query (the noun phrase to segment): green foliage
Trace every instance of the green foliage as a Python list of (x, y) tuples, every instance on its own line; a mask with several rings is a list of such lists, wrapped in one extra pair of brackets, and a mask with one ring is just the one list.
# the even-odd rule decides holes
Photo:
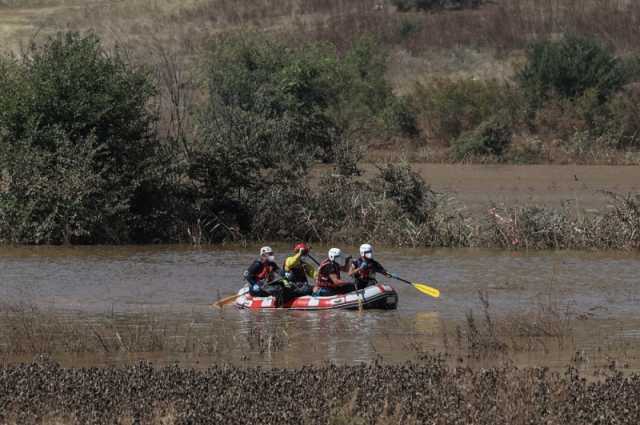
[(598, 98), (601, 103), (623, 86), (628, 72), (618, 59), (614, 55), (612, 51), (601, 43), (593, 39), (574, 36), (568, 36), (559, 41), (542, 41), (533, 43), (529, 48), (527, 54), (527, 64), (519, 73), (517, 78), (529, 101), (532, 105), (539, 107), (548, 96), (554, 93), (566, 98), (576, 98), (581, 96), (589, 90), (595, 90)]
[(398, 165), (388, 164), (379, 169), (379, 175), (373, 182), (374, 188), (388, 198), (394, 201), (401, 210), (406, 214), (410, 216), (415, 223), (421, 223), (425, 221), (429, 211), (435, 206), (435, 200), (433, 194), (429, 187), (419, 175), (411, 170), (410, 165), (406, 163), (402, 163)]
[(421, 133), (417, 125), (417, 114), (409, 99), (400, 97), (392, 100), (385, 108), (382, 113), (382, 117), (384, 124), (384, 128), (391, 133), (400, 134), (406, 137), (416, 137)]
[(637, 87), (633, 87), (612, 97), (605, 106), (605, 121), (601, 125), (608, 136), (618, 149), (640, 148), (640, 91)]
[(501, 117), (497, 116), (486, 121), (473, 131), (464, 134), (458, 139), (457, 139), (452, 147), (452, 152), (455, 159), (460, 160), (464, 160), (473, 157), (489, 156), (500, 157), (505, 153), (512, 141), (512, 129)]
[(305, 191), (296, 193), (310, 166), (317, 159), (335, 163), (342, 175), (358, 174), (356, 165), (360, 150), (358, 146), (367, 135), (380, 128), (380, 121), (391, 132), (415, 132), (410, 110), (394, 98), (385, 76), (387, 57), (374, 39), (363, 39), (340, 57), (333, 46), (326, 44), (315, 44), (292, 48), (264, 35), (251, 34), (220, 39), (213, 46), (208, 69), (209, 83), (209, 102), (201, 117), (201, 133), (198, 147), (190, 164), (189, 179), (193, 184), (193, 195), (198, 201), (192, 218), (209, 224), (208, 239), (216, 240), (250, 234), (280, 234), (282, 224), (270, 222), (275, 217), (269, 212), (277, 210), (283, 224), (290, 215), (287, 211), (298, 211), (299, 196)]
[[(301, 152), (316, 156), (328, 151), (334, 140), (337, 130), (328, 113), (329, 104), (337, 95), (335, 82), (337, 78), (335, 54), (328, 45), (315, 45), (295, 50), (287, 47), (271, 38), (253, 35), (227, 37), (213, 44), (208, 70), (210, 104), (206, 119), (215, 119), (231, 110), (235, 110), (249, 120), (255, 120), (261, 127), (256, 128), (255, 140), (268, 146), (267, 152), (279, 151), (284, 157)], [(287, 132), (283, 135), (274, 133), (274, 128)], [(276, 144), (284, 140), (285, 144)], [(256, 152), (261, 146), (255, 146)]]
[[(27, 141), (16, 142), (4, 151), (2, 167), (9, 176), (5, 189), (0, 194), (0, 239), (12, 243), (79, 243), (100, 240), (118, 241), (128, 213), (128, 200), (119, 191), (111, 190), (105, 177), (109, 171), (100, 163), (101, 149), (92, 137), (80, 143), (70, 141), (62, 132), (52, 141), (56, 147), (55, 151), (43, 149)], [(108, 227), (104, 220), (109, 220)]]
[(424, 83), (418, 82), (412, 95), (412, 102), (418, 114), (418, 119), (431, 137), (445, 141), (456, 139), (464, 132), (472, 130), (497, 112), (503, 110), (515, 111), (512, 100), (516, 95), (511, 88), (496, 81), (485, 81), (470, 79), (435, 79)]
[(4, 157), (3, 169), (9, 182), (2, 194), (4, 214), (10, 214), (15, 220), (0, 224), (5, 226), (2, 232), (16, 242), (44, 243), (126, 241), (133, 227), (154, 225), (148, 218), (137, 213), (143, 209), (144, 189), (150, 187), (155, 179), (154, 168), (163, 166), (157, 158), (157, 146), (151, 138), (150, 129), (154, 119), (146, 110), (147, 102), (154, 92), (148, 73), (131, 68), (117, 51), (109, 54), (103, 50), (97, 36), (66, 33), (48, 39), (41, 45), (33, 45), (21, 59), (5, 58), (0, 69), (0, 89), (4, 94), (0, 99), (0, 152)]

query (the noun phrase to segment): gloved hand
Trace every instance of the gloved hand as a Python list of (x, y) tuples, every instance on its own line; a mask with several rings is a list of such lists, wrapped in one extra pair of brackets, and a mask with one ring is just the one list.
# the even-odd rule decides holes
[(369, 267), (369, 263), (367, 261), (363, 261), (359, 268), (361, 270), (367, 270)]
[(257, 284), (253, 284), (250, 289), (252, 293), (259, 293), (261, 290), (260, 286)]

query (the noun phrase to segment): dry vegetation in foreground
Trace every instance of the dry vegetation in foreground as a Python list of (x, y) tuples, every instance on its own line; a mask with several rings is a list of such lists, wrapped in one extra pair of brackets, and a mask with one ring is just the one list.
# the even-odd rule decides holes
[(413, 424), (426, 423), (433, 424), (532, 425), (637, 424), (640, 418), (637, 393), (640, 389), (640, 375), (625, 376), (613, 366), (597, 381), (588, 382), (574, 367), (555, 373), (543, 368), (520, 369), (509, 366), (477, 370), (466, 368), (448, 369), (440, 357), (428, 356), (418, 363), (399, 365), (328, 366), (286, 370), (247, 369), (219, 367), (198, 371), (169, 367), (157, 368), (145, 363), (123, 368), (64, 369), (46, 359), (34, 363), (0, 368), (0, 405), (6, 406), (0, 413), (0, 420), (5, 423), (72, 424), (142, 423), (147, 424), (202, 423), (233, 424)]

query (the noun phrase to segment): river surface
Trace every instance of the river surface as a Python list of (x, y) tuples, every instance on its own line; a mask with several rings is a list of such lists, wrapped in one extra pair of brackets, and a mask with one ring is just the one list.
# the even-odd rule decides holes
[[(399, 307), (396, 311), (268, 312), (237, 311), (233, 306), (220, 311), (209, 307), (217, 298), (232, 294), (243, 284), (240, 276), (254, 258), (258, 247), (226, 247), (146, 246), (142, 247), (36, 247), (0, 248), (0, 298), (5, 305), (24, 304), (79, 320), (108, 315), (121, 318), (146, 316), (173, 322), (188, 321), (193, 326), (223, 328), (233, 341), (258, 329), (282, 330), (279, 349), (268, 347), (269, 356), (249, 356), (241, 351), (259, 351), (255, 344), (227, 351), (224, 361), (284, 366), (330, 361), (344, 363), (375, 360), (404, 361), (415, 355), (415, 346), (438, 349), (447, 344), (453, 345), (454, 329), (465, 324), (470, 310), (479, 322), (484, 314), (478, 294), (482, 292), (488, 295), (490, 313), (495, 323), (508, 322), (516, 317), (538, 322), (546, 314), (572, 318), (572, 343), (555, 354), (545, 347), (545, 354), (557, 356), (550, 361), (567, 361), (575, 353), (604, 353), (602, 359), (614, 352), (619, 360), (635, 363), (640, 342), (640, 322), (639, 253), (547, 252), (526, 253), (484, 250), (413, 250), (379, 249), (376, 256), (389, 270), (410, 280), (429, 284), (442, 290), (442, 298), (433, 300), (403, 283), (391, 282), (399, 294)], [(276, 245), (278, 261), (282, 262), (287, 247)], [(534, 361), (538, 353), (520, 355), (522, 362)], [(320, 258), (324, 248), (315, 248), (315, 255)]]

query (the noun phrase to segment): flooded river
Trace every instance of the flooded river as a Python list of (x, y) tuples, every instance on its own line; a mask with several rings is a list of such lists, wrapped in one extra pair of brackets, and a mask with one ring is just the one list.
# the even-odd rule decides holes
[[(638, 287), (639, 253), (542, 252), (520, 253), (484, 250), (413, 250), (379, 249), (376, 256), (389, 270), (410, 280), (429, 284), (442, 290), (441, 299), (429, 298), (403, 283), (391, 282), (399, 293), (399, 306), (396, 311), (272, 312), (237, 311), (233, 306), (220, 311), (209, 307), (217, 298), (232, 294), (243, 284), (241, 274), (254, 257), (258, 247), (213, 247), (149, 246), (145, 247), (0, 248), (0, 298), (4, 305), (24, 305), (66, 318), (68, 322), (94, 322), (105, 318), (150, 333), (148, 323), (163, 327), (164, 337), (182, 338), (193, 329), (200, 330), (194, 340), (210, 339), (208, 353), (215, 351), (218, 359), (234, 363), (286, 366), (325, 362), (350, 363), (379, 359), (394, 362), (408, 360), (416, 355), (416, 350), (440, 349), (453, 345), (468, 324), (470, 310), (481, 325), (486, 315), (478, 294), (487, 294), (492, 322), (506, 324), (519, 320), (529, 324), (546, 320), (545, 314), (560, 322), (571, 320), (571, 333), (563, 347), (543, 345), (547, 363), (566, 362), (576, 356), (603, 361), (613, 356), (636, 367), (640, 342), (640, 291)], [(176, 361), (193, 365), (203, 361), (202, 355), (158, 352), (143, 354), (164, 363)], [(132, 347), (126, 353), (86, 357), (84, 363), (112, 364), (136, 358)], [(517, 357), (524, 363), (539, 361), (539, 353), (524, 349)], [(280, 263), (288, 247), (276, 245)], [(79, 352), (69, 363), (84, 364)], [(315, 248), (319, 258), (326, 248)]]

